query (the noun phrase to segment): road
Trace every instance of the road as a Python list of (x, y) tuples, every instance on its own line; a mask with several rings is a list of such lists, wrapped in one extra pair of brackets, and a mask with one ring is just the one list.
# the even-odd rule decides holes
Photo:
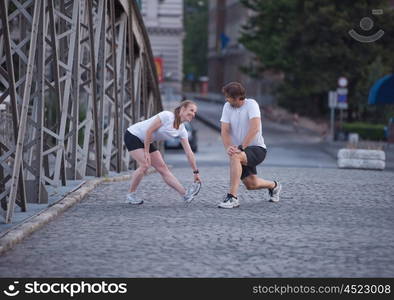
[[(266, 159), (262, 165), (263, 166), (304, 167), (317, 168), (337, 168), (336, 161), (329, 155), (321, 149), (320, 143), (320, 137), (303, 132), (301, 133), (295, 133), (292, 128), (286, 126), (263, 120), (263, 135), (268, 149)], [(214, 130), (200, 122), (195, 120), (192, 124), (197, 129), (199, 150), (196, 154), (197, 161), (200, 166), (220, 166), (228, 164), (227, 157), (222, 144), (219, 132)], [(187, 166), (184, 156), (178, 154), (183, 150), (172, 150), (166, 152), (166, 161), (170, 164), (176, 166)]]
[[(315, 137), (295, 135), (283, 127), (266, 125), (265, 135), (268, 148), (268, 158), (258, 169), (259, 174), (267, 179), (279, 179), (283, 185), (280, 203), (269, 203), (267, 190), (254, 191), (240, 190), (240, 208), (231, 210), (218, 209), (217, 205), (228, 189), (227, 159), (217, 133), (203, 125), (197, 123), (200, 150), (197, 155), (203, 181), (202, 191), (191, 205), (185, 205), (179, 196), (164, 183), (159, 174), (150, 175), (143, 179), (138, 194), (146, 203), (137, 207), (125, 204), (124, 199), (129, 182), (122, 182), (101, 184), (82, 201), (0, 257), (0, 273), (2, 277), (394, 277), (394, 191), (392, 173), (360, 170), (342, 170), (336, 168), (334, 160), (318, 149)], [(191, 184), (192, 174), (182, 150), (166, 152), (166, 161), (173, 166), (172, 170), (184, 185)]]

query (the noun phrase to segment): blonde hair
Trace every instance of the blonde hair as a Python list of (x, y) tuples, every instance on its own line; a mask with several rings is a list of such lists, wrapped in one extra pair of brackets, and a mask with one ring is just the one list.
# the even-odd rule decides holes
[(183, 101), (175, 108), (174, 113), (175, 116), (173, 125), (175, 129), (179, 129), (179, 127), (181, 123), (180, 113), (180, 109), (183, 107), (185, 108), (189, 106), (189, 105), (193, 105), (197, 106), (196, 103), (190, 100), (187, 100)]

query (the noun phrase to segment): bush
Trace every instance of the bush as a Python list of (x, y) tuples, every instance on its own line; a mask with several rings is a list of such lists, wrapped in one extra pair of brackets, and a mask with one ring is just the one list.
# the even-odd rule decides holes
[(385, 125), (377, 124), (371, 124), (359, 122), (355, 122), (357, 123), (344, 123), (343, 126), (343, 130), (347, 133), (358, 133), (360, 138), (364, 140), (366, 140), (381, 141), (387, 139), (385, 138), (384, 129)]

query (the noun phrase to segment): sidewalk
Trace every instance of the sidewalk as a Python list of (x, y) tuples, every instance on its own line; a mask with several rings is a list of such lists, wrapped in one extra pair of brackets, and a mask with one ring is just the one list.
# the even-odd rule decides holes
[[(108, 176), (99, 178), (91, 176), (87, 176), (82, 180), (67, 180), (67, 186), (61, 186), (57, 188), (49, 186), (47, 187), (48, 195), (48, 203), (39, 204), (35, 203), (27, 203), (27, 208), (26, 212), (22, 212), (16, 205), (11, 224), (4, 223), (4, 218), (0, 222), (0, 255), (31, 234), (49, 222), (75, 204), (82, 200), (86, 195), (100, 184), (104, 182), (112, 182), (128, 180), (131, 178), (131, 171), (120, 173), (110, 172)], [(151, 169), (149, 173), (153, 172)]]

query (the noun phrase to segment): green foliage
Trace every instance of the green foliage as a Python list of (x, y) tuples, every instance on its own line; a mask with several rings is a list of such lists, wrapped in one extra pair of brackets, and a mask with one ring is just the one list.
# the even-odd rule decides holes
[(385, 125), (377, 124), (371, 124), (359, 122), (354, 122), (356, 123), (344, 123), (343, 126), (343, 130), (348, 133), (358, 133), (360, 137), (364, 140), (366, 140), (381, 141), (385, 139), (384, 134), (384, 129)]
[[(257, 63), (247, 70), (251, 74), (261, 74), (267, 70), (285, 73), (285, 79), (277, 91), (279, 103), (286, 108), (307, 115), (318, 116), (327, 112), (327, 92), (337, 88), (337, 79), (341, 76), (347, 77), (349, 81), (349, 116), (356, 115), (359, 119), (364, 110), (369, 110), (366, 106), (369, 89), (378, 78), (393, 71), (394, 63), (391, 46), (394, 42), (394, 11), (389, 9), (387, 0), (363, 0), (355, 1), (333, 0), (241, 0), (245, 6), (256, 12), (244, 26), (240, 41), (248, 49), (256, 55)], [(376, 42), (370, 43), (362, 43), (355, 40), (348, 35), (349, 29), (355, 29), (359, 34), (370, 35), (382, 28), (385, 32), (384, 36)], [(359, 27), (360, 20), (364, 17), (371, 17), (376, 25), (370, 30), (366, 32)], [(371, 13), (372, 9), (383, 9), (383, 15), (373, 16)]]
[(183, 61), (183, 71), (185, 75), (193, 73), (196, 79), (200, 76), (207, 75), (207, 58), (208, 26), (208, 0), (184, 0), (184, 24), (185, 32)]

